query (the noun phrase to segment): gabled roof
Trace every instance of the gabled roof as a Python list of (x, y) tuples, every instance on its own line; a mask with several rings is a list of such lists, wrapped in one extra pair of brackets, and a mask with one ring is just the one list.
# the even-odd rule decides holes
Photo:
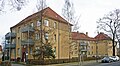
[(87, 35), (83, 33), (76, 32), (72, 32), (72, 39), (75, 40), (87, 40), (91, 41), (102, 40), (112, 40), (107, 34), (101, 33), (100, 33), (95, 37), (94, 38), (90, 37)]
[(72, 39), (75, 40), (94, 40), (94, 38), (88, 37), (86, 34), (77, 32), (72, 32)]
[[(46, 8), (38, 12), (31, 15), (27, 17), (17, 24), (14, 26), (10, 28), (12, 28), (20, 25), (28, 21), (40, 16), (41, 14), (41, 12), (43, 12), (42, 15), (49, 18), (56, 20), (60, 22), (68, 24), (68, 22), (54, 11), (49, 7)], [(71, 24), (70, 24), (71, 26), (73, 25)]]
[(93, 37), (97, 40), (112, 40), (108, 35), (101, 32), (102, 33), (100, 33), (95, 37)]

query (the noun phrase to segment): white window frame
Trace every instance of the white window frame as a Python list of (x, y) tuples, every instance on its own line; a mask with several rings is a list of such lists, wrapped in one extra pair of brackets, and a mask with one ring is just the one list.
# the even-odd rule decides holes
[(45, 39), (49, 40), (48, 39), (48, 35), (49, 35), (46, 31), (45, 35)]
[(58, 23), (54, 22), (54, 28), (57, 28), (57, 24)]
[(56, 37), (56, 33), (54, 36), (54, 40), (56, 43), (57, 38)]
[(38, 19), (37, 23), (37, 27), (38, 27), (42, 24), (41, 23)]
[(32, 21), (30, 25), (32, 26), (30, 27), (34, 27), (34, 25)]
[(49, 26), (49, 20), (45, 19), (44, 21), (44, 25), (47, 26)]
[(31, 47), (29, 51), (30, 53), (31, 55), (32, 53), (32, 49)]

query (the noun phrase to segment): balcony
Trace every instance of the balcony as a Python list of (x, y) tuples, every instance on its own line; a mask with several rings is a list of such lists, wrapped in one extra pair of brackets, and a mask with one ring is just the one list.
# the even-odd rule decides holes
[(22, 28), (21, 31), (22, 33), (29, 32), (34, 32), (34, 28), (30, 26), (26, 26)]
[(5, 44), (5, 49), (15, 49), (16, 45), (15, 43), (13, 44)]
[(13, 33), (9, 32), (5, 35), (5, 39), (10, 39), (11, 38), (12, 39), (16, 37), (16, 33)]
[(89, 44), (86, 43), (80, 43), (80, 46), (85, 46)]
[(34, 45), (34, 41), (31, 39), (26, 39), (28, 40), (23, 40), (21, 41), (21, 45), (27, 45), (25, 46), (30, 45)]
[(87, 46), (81, 46), (80, 49), (80, 51), (88, 51)]
[(81, 49), (82, 53), (83, 52), (89, 51), (86, 49)]

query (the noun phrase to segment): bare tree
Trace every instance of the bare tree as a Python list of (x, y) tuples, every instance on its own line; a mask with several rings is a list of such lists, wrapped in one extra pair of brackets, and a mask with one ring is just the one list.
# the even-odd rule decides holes
[(75, 31), (79, 29), (79, 26), (78, 25), (80, 17), (76, 17), (75, 14), (74, 4), (71, 2), (69, 1), (71, 0), (65, 0), (64, 6), (62, 10), (62, 14), (64, 17), (69, 23), (73, 24), (72, 31)]
[(36, 7), (38, 11), (39, 11), (47, 7), (46, 2), (46, 0), (42, 1), (44, 0), (37, 0), (37, 2)]
[[(113, 48), (113, 56), (115, 56), (115, 46), (116, 48), (115, 40), (118, 36), (116, 35), (119, 33), (117, 33), (120, 28), (119, 29), (120, 23), (120, 10), (118, 9), (114, 9), (116, 10), (112, 11), (108, 14), (104, 16), (104, 17), (99, 19), (99, 21), (97, 21), (98, 25), (97, 28), (101, 30), (103, 30), (108, 33), (112, 36), (112, 42), (113, 46), (112, 44)], [(116, 38), (116, 36), (117, 36), (117, 37)]]
[(3, 11), (5, 5), (5, 1), (4, 0), (0, 0), (0, 11)]
[(69, 45), (69, 61), (71, 57), (71, 45), (72, 47), (70, 38), (71, 36), (71, 32), (70, 28), (71, 30), (71, 25), (69, 24), (73, 24), (72, 32), (73, 31), (74, 31), (78, 29), (79, 29), (78, 22), (79, 22), (79, 18), (76, 20), (78, 21), (76, 21), (74, 13), (75, 13), (74, 6), (74, 4), (69, 0), (64, 0), (65, 4), (64, 2), (64, 7), (62, 9), (62, 13), (63, 17), (67, 20), (68, 24), (68, 28), (69, 34), (68, 33), (69, 37), (69, 38), (67, 42)]
[(4, 11), (5, 9), (9, 7), (10, 10), (15, 9), (18, 11), (20, 10), (27, 4), (29, 0), (0, 0), (0, 12)]

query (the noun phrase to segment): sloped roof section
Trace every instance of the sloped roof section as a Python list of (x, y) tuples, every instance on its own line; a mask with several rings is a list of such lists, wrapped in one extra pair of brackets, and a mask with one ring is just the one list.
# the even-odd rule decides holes
[[(68, 23), (72, 26), (73, 25), (68, 22), (63, 18), (54, 11), (49, 7), (46, 8), (38, 12), (31, 15), (27, 17), (17, 24), (14, 26), (10, 28), (13, 28), (22, 24), (29, 21), (30, 20), (31, 20), (37, 17), (41, 16), (41, 12), (43, 17), (44, 16), (58, 21), (61, 22), (68, 24)], [(42, 12), (43, 12), (43, 13), (42, 14)]]
[(77, 32), (72, 32), (72, 39), (75, 40), (94, 40), (94, 38), (88, 37), (86, 34)]
[(108, 35), (101, 32), (102, 33), (100, 33), (94, 38), (97, 40), (112, 40)]

